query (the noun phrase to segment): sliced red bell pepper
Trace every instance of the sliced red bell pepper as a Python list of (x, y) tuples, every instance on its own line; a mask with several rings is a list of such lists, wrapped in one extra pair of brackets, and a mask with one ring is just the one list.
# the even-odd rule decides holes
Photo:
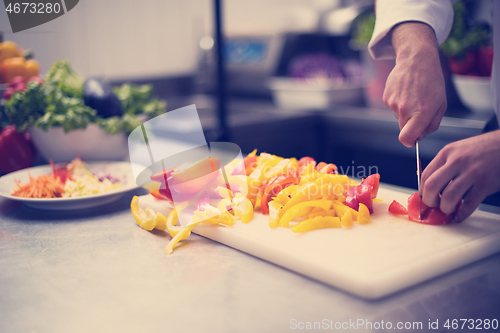
[(419, 217), (420, 212), (419, 209), (419, 194), (420, 193), (416, 192), (409, 197), (408, 202), (408, 215), (410, 220), (421, 223), (425, 224), (434, 225), (439, 225), (446, 224), (450, 223), (453, 219), (459, 207), (460, 207), (462, 203), (461, 199), (457, 204), (457, 207), (454, 213), (450, 214), (446, 214), (441, 211), (439, 207), (427, 207), (423, 202), (421, 203), (422, 213), (421, 220)]
[(359, 210), (359, 204), (362, 203), (369, 209), (370, 213), (373, 213), (373, 199), (376, 198), (378, 192), (380, 176), (379, 174), (373, 174), (368, 177), (359, 185), (349, 188), (346, 194), (345, 198), (345, 202), (347, 206), (357, 211)]
[(0, 171), (4, 173), (8, 173), (32, 166), (34, 161), (34, 149), (28, 134), (17, 132), (13, 125), (10, 125), (2, 129), (0, 136)]
[(303, 170), (307, 167), (308, 164), (313, 164), (315, 167), (317, 162), (311, 157), (309, 157), (305, 156), (307, 157), (302, 157), (298, 162), (298, 166), (299, 174), (302, 174)]
[(332, 174), (336, 174), (337, 172), (337, 167), (336, 165), (331, 163), (329, 164), (328, 164), (324, 162), (321, 162), (316, 165), (315, 170), (321, 173)]

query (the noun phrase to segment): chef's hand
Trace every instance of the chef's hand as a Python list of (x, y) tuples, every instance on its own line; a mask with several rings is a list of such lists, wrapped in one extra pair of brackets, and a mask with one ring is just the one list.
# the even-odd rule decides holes
[(387, 79), (383, 97), (383, 102), (392, 109), (399, 121), (400, 132), (399, 139), (405, 146), (410, 147), (414, 146), (417, 139), (421, 140), (424, 136), (437, 130), (447, 107), (446, 94), (444, 80), (439, 58), (438, 47), (434, 31), (431, 27), (423, 23), (413, 22), (405, 22), (393, 28), (391, 32), (392, 43), (396, 53), (396, 64)]
[(452, 143), (444, 147), (430, 163), (422, 174), (421, 183), (423, 202), (430, 207), (435, 207), (439, 206), (442, 211), (447, 214), (454, 212), (457, 204), (464, 196), (468, 192), (455, 217), (455, 222), (461, 222), (471, 215), (483, 200), (489, 195), (500, 191), (500, 130), (492, 132)]

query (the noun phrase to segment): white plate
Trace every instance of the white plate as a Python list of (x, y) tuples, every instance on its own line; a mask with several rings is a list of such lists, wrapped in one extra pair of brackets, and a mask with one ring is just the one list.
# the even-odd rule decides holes
[(94, 163), (86, 163), (87, 167), (90, 172), (97, 172), (107, 167), (118, 175), (126, 174), (127, 179), (124, 187), (118, 189), (103, 193), (79, 197), (63, 198), (52, 198), (44, 199), (16, 197), (11, 195), (12, 189), (15, 184), (15, 180), (19, 180), (23, 184), (29, 182), (29, 174), (33, 177), (51, 173), (52, 169), (50, 165), (45, 165), (21, 170), (5, 175), (0, 178), (0, 196), (10, 199), (22, 202), (29, 207), (46, 210), (68, 210), (85, 209), (99, 206), (111, 203), (118, 200), (127, 192), (138, 187), (133, 176), (133, 170), (137, 169), (141, 170), (145, 167), (129, 162), (98, 162)]

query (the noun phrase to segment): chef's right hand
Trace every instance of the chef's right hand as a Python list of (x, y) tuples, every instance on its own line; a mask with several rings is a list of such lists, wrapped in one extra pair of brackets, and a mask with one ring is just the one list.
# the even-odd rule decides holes
[(396, 52), (396, 64), (387, 79), (383, 97), (384, 103), (392, 109), (399, 121), (400, 132), (399, 139), (405, 146), (410, 147), (414, 146), (417, 139), (421, 140), (424, 136), (437, 130), (447, 107), (446, 94), (444, 80), (439, 58), (438, 47), (434, 31), (431, 27), (423, 23), (415, 22), (405, 22), (394, 27), (391, 32), (392, 43)]

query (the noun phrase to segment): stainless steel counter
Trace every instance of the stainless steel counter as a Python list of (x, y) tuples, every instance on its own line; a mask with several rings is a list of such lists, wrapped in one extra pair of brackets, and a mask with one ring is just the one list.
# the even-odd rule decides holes
[[(500, 319), (500, 253), (378, 301), (366, 301), (202, 237), (193, 235), (169, 257), (163, 251), (170, 238), (161, 232), (148, 232), (137, 226), (129, 210), (131, 196), (142, 192), (137, 190), (114, 203), (95, 210), (67, 212), (47, 212), (35, 210), (0, 198), (0, 332), (54, 333), (83, 332), (282, 332), (306, 330), (307, 324), (322, 326), (315, 331), (337, 331), (334, 325), (344, 325), (345, 330), (363, 332), (384, 332), (380, 325), (390, 322), (395, 329), (398, 322), (412, 326), (422, 322), (422, 329), (392, 331), (428, 331), (429, 322), (438, 322), (441, 332), (447, 319)], [(498, 208), (486, 207), (498, 212)]]
[[(310, 331), (308, 324), (317, 331), (383, 332), (389, 321), (393, 327), (392, 331), (428, 332), (429, 322), (438, 322), (440, 328), (431, 332), (447, 332), (443, 325), (450, 319), (500, 319), (500, 253), (378, 301), (367, 301), (194, 234), (170, 256), (165, 255), (164, 249), (170, 238), (161, 232), (148, 232), (138, 227), (129, 211), (131, 196), (142, 192), (138, 190), (124, 196), (120, 201), (94, 210), (67, 212), (47, 212), (35, 210), (0, 198), (0, 332), (54, 333), (81, 332), (269, 332)], [(357, 130), (362, 134), (372, 128), (378, 131), (377, 140), (369, 140), (370, 135), (360, 135), (358, 141), (341, 141), (351, 150), (370, 144), (369, 149), (393, 149), (404, 155), (406, 151), (397, 141), (397, 124), (391, 112), (344, 108), (321, 114), (279, 110), (266, 103), (232, 103), (229, 124), (234, 130), (236, 141), (245, 153), (255, 147), (286, 156), (314, 155), (339, 146), (336, 142)], [(449, 117), (442, 129), (427, 141), (441, 141), (479, 133), (484, 120), (458, 120)], [(210, 128), (212, 104), (192, 100), (198, 107), (202, 124)], [(317, 139), (317, 131), (325, 130), (326, 125), (326, 142)], [(397, 330), (398, 321), (415, 329)], [(500, 208), (483, 206), (488, 210), (500, 214)], [(181, 100), (179, 106), (189, 105), (191, 101)], [(173, 101), (168, 109), (177, 108)]]

